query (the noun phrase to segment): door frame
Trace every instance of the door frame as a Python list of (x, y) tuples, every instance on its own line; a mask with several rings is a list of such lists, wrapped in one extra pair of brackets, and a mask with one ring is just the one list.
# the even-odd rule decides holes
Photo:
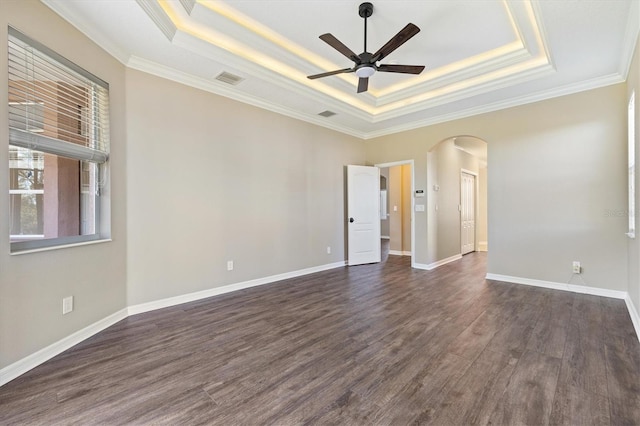
[[(474, 251), (477, 252), (478, 250), (477, 225), (478, 219), (478, 207), (479, 187), (479, 183), (478, 172), (472, 171), (467, 169), (461, 168), (460, 171), (460, 190), (462, 187), (462, 173), (474, 176)], [(460, 213), (460, 230), (462, 231), (462, 189), (459, 196), (461, 196), (459, 209)], [(462, 232), (460, 234), (460, 253), (462, 253)]]
[(404, 160), (392, 162), (374, 164), (375, 167), (382, 168), (387, 168), (396, 166), (407, 165), (411, 165), (411, 267), (415, 268), (416, 261), (415, 250), (415, 167), (415, 163), (413, 159), (409, 160)]

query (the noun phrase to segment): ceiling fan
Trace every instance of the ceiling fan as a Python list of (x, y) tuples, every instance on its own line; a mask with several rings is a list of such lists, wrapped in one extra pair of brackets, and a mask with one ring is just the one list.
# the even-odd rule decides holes
[(364, 18), (364, 52), (359, 55), (356, 54), (329, 32), (318, 37), (355, 63), (354, 67), (327, 72), (308, 76), (309, 79), (315, 79), (343, 73), (350, 73), (355, 72), (359, 79), (357, 91), (359, 93), (368, 91), (368, 80), (376, 71), (383, 72), (390, 72), (412, 74), (419, 74), (424, 70), (425, 66), (388, 64), (382, 64), (376, 65), (376, 63), (384, 58), (418, 33), (420, 30), (417, 26), (411, 23), (407, 24), (404, 28), (376, 52), (372, 54), (367, 51), (367, 18), (371, 16), (373, 12), (373, 6), (371, 2), (366, 2), (359, 5), (359, 16)]

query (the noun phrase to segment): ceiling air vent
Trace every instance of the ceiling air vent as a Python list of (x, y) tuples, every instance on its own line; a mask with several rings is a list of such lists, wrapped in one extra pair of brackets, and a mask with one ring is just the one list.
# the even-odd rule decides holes
[(222, 82), (233, 85), (237, 85), (239, 83), (243, 80), (244, 80), (242, 77), (235, 75), (225, 71), (223, 71), (218, 75), (214, 78)]
[(326, 110), (318, 114), (319, 115), (323, 117), (330, 117), (334, 115), (336, 115), (336, 113), (328, 110)]

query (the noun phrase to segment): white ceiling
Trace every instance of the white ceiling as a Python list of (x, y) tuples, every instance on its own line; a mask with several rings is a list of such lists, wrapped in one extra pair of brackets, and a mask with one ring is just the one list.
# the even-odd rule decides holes
[[(420, 76), (378, 72), (370, 78), (368, 93), (356, 94), (357, 78), (354, 74), (342, 74), (311, 81), (305, 76), (353, 66), (350, 61), (317, 37), (329, 32), (358, 54), (363, 51), (364, 20), (357, 14), (360, 1), (338, 0), (101, 0), (41, 0), (127, 66), (366, 139), (387, 134), (625, 81), (640, 25), (640, 0), (524, 0), (512, 1), (490, 0), (374, 0), (374, 15), (368, 19), (368, 51), (374, 52), (411, 21), (422, 30), (381, 62), (427, 66)], [(235, 86), (214, 78), (224, 70), (245, 79)], [(317, 115), (327, 109), (337, 114), (327, 118)]]

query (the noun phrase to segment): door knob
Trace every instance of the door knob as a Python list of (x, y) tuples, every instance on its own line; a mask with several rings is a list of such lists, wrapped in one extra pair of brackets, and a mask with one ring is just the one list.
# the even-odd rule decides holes
[(355, 221), (354, 218), (350, 217), (352, 218), (349, 218), (349, 222), (352, 223)]

